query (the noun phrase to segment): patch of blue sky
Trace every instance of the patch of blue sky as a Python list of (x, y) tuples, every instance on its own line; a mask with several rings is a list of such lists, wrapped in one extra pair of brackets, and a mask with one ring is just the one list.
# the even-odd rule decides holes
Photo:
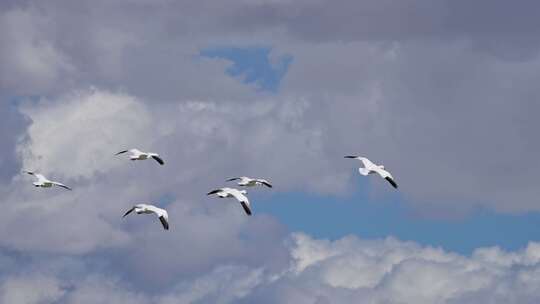
[(384, 238), (390, 235), (401, 240), (412, 241), (425, 245), (442, 248), (464, 254), (470, 254), (475, 248), (497, 246), (506, 250), (514, 250), (525, 247), (529, 241), (540, 241), (540, 213), (529, 213), (522, 215), (499, 214), (489, 211), (480, 211), (460, 219), (436, 219), (413, 216), (406, 204), (399, 199), (381, 200), (371, 199), (366, 195), (359, 192), (349, 197), (339, 197), (310, 195), (303, 193), (290, 193), (268, 196), (252, 197), (254, 213), (267, 213), (276, 217), (292, 231), (301, 231), (320, 238), (336, 239), (351, 234), (367, 239)]
[(233, 77), (239, 78), (245, 83), (250, 84), (254, 84), (261, 90), (272, 92), (274, 93), (278, 91), (282, 79), (286, 74), (293, 59), (290, 55), (273, 56), (271, 47), (216, 47), (202, 50), (200, 53), (201, 56), (211, 58), (219, 58), (228, 60), (232, 62), (232, 66), (227, 69), (226, 73)]

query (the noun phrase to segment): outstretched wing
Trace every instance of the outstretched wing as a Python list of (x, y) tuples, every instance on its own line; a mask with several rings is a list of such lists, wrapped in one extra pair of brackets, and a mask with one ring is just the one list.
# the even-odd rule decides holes
[(249, 215), (253, 214), (252, 213), (250, 209), (250, 203), (247, 197), (242, 193), (238, 191), (234, 191), (230, 193), (241, 203), (241, 204), (245, 212)]
[(164, 165), (164, 161), (158, 156), (152, 155), (154, 156), (151, 156), (153, 159), (157, 161), (160, 165)]
[(247, 202), (242, 202), (244, 201), (240, 202), (243, 208), (247, 215), (251, 216), (252, 214), (252, 213), (249, 207), (246, 203)]
[(360, 157), (359, 159), (362, 163), (364, 166), (364, 168), (369, 169), (374, 168), (372, 167), (377, 167), (373, 162), (368, 159), (364, 157)]
[(346, 156), (343, 158), (357, 159), (361, 161), (365, 168), (371, 168), (371, 166), (375, 166), (370, 160), (364, 157), (360, 156)]
[(128, 215), (135, 210), (136, 207), (133, 207), (127, 211), (122, 217), (124, 217)]
[(63, 188), (71, 191), (72, 189), (69, 187), (61, 183), (57, 182), (50, 182), (53, 184), (59, 187), (62, 187)]
[(392, 179), (394, 178), (388, 177), (384, 178), (395, 188), (397, 189), (398, 187), (397, 183)]
[(393, 178), (393, 177), (389, 172), (384, 169), (383, 169), (380, 167), (376, 167), (376, 168), (374, 171), (378, 174), (383, 178), (389, 182), (393, 187), (397, 189), (399, 187)]
[(24, 172), (35, 177), (36, 178), (40, 181), (45, 181), (46, 179), (42, 174), (36, 173), (32, 171), (22, 171)]
[(165, 230), (169, 230), (169, 225), (167, 219), (163, 216), (159, 216), (159, 219), (162, 225)]
[(217, 189), (213, 190), (207, 193), (207, 195), (210, 195), (218, 193), (222, 191), (221, 189)]
[(262, 184), (270, 188), (272, 188), (272, 185), (266, 181), (262, 180), (264, 181), (260, 181)]

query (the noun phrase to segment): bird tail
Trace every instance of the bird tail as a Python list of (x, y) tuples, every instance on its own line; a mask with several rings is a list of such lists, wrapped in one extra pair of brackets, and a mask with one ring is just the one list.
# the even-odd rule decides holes
[(369, 174), (370, 171), (368, 169), (364, 168), (359, 168), (359, 173), (364, 176), (370, 175)]

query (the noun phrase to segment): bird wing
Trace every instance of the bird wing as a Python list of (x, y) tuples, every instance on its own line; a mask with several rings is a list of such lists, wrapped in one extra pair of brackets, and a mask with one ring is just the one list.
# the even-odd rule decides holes
[(153, 159), (157, 161), (160, 165), (164, 165), (164, 161), (158, 156), (155, 155), (151, 156)]
[(384, 178), (395, 188), (397, 189), (398, 187), (397, 183), (392, 179), (394, 178), (388, 177)]
[(125, 153), (126, 153), (130, 150), (125, 150), (121, 151), (115, 154), (115, 155), (119, 155)]
[(207, 193), (207, 195), (210, 195), (218, 193), (224, 191), (221, 189), (217, 189), (213, 190)]
[(235, 189), (232, 189), (236, 191), (230, 191), (230, 194), (236, 198), (241, 204), (245, 211), (248, 215), (251, 215), (250, 204), (249, 199), (243, 194), (239, 191)]
[(364, 157), (360, 157), (359, 159), (362, 163), (366, 169), (371, 169), (372, 167), (376, 167), (376, 166), (373, 162), (368, 159)]
[(272, 186), (268, 181), (264, 180), (259, 180), (259, 182), (266, 186), (270, 188), (272, 188)]
[(369, 169), (371, 166), (375, 166), (370, 160), (364, 157), (358, 156), (347, 156), (343, 157), (346, 158), (357, 159), (361, 161), (364, 166), (364, 167)]
[(71, 191), (72, 189), (64, 184), (57, 182), (52, 181), (51, 183), (55, 185)]
[(159, 216), (159, 219), (162, 225), (165, 230), (169, 230), (169, 224), (167, 220), (164, 216)]
[(131, 149), (128, 151), (134, 155), (139, 156), (143, 154), (147, 154), (146, 153), (139, 150), (135, 148)]
[(240, 202), (243, 208), (247, 215), (251, 216), (252, 214), (251, 210), (250, 209), (249, 205), (248, 205), (244, 202)]
[(133, 207), (126, 212), (122, 217), (124, 217), (128, 215), (136, 209), (135, 205), (134, 207)]
[(379, 167), (375, 167), (374, 170), (377, 174), (378, 174), (383, 178), (387, 180), (394, 188), (398, 188), (398, 186), (390, 172), (386, 171), (386, 170)]
[(146, 208), (150, 211), (154, 213), (159, 216), (165, 216), (167, 219), (168, 215), (168, 214), (166, 210), (155, 206), (153, 205), (146, 205)]
[(47, 179), (44, 175), (40, 174), (33, 174), (39, 181), (43, 181), (47, 180)]
[(242, 178), (238, 177), (234, 177), (236, 178), (230, 178), (226, 180), (227, 182), (232, 181), (239, 180)]
[(168, 218), (168, 214), (166, 210), (161, 208), (159, 208), (153, 205), (147, 205), (147, 209), (157, 215), (165, 230), (167, 230), (169, 229)]
[(36, 173), (32, 171), (22, 171), (24, 172), (35, 177), (36, 178), (40, 181), (44, 181), (47, 180), (42, 174)]

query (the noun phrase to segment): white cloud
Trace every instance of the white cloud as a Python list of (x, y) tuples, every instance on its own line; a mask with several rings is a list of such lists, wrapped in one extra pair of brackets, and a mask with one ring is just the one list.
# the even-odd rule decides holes
[(152, 126), (152, 120), (145, 105), (132, 96), (120, 93), (113, 93), (100, 90), (93, 89), (65, 95), (58, 100), (41, 100), (37, 102), (28, 102), (20, 109), (31, 121), (25, 139), (19, 147), (23, 162), (23, 167), (32, 170), (41, 170), (45, 175), (49, 172), (58, 173), (68, 178), (89, 177), (99, 172), (105, 172), (119, 165), (118, 159), (113, 158), (115, 153), (121, 150), (136, 147), (143, 149), (151, 149), (151, 135), (155, 131)]
[(162, 297), (159, 303), (162, 304), (185, 303), (218, 303), (223, 304), (228, 303), (232, 303), (246, 296), (255, 287), (259, 285), (264, 278), (263, 269), (253, 269), (243, 266), (238, 266), (228, 265), (226, 266), (220, 266), (204, 276), (195, 279), (191, 282), (183, 282), (171, 293)]
[[(61, 303), (93, 303), (107, 301), (118, 303), (267, 303), (370, 303), (374, 304), (423, 303), (536, 303), (540, 298), (540, 281), (539, 244), (531, 243), (524, 249), (511, 252), (505, 252), (495, 247), (477, 249), (471, 256), (464, 256), (437, 248), (425, 247), (413, 242), (404, 242), (391, 238), (376, 240), (362, 240), (352, 235), (335, 241), (319, 240), (302, 233), (294, 233), (289, 238), (289, 263), (273, 269), (267, 265), (249, 266), (243, 263), (225, 263), (193, 276), (176, 278), (169, 283), (153, 286), (133, 284), (134, 279), (117, 271), (101, 273), (99, 268), (93, 269), (90, 263), (80, 267), (81, 260), (75, 260), (75, 264), (49, 256), (47, 263), (53, 266), (45, 268), (43, 263), (28, 263), (16, 270), (24, 272), (32, 268), (36, 273), (32, 275), (20, 275), (8, 272), (3, 274), (0, 296), (10, 303), (53, 303), (62, 299)], [(172, 269), (163, 268), (152, 276), (156, 279)], [(66, 275), (66, 269), (81, 269), (72, 275)]]
[[(394, 239), (364, 241), (352, 236), (332, 242), (314, 239), (304, 234), (293, 234), (291, 248), (292, 268), (267, 286), (258, 286), (254, 293), (248, 296), (248, 302), (258, 300), (264, 303), (274, 303), (273, 298), (285, 303), (296, 300), (302, 303), (313, 303), (327, 299), (341, 303), (355, 303), (359, 301), (370, 303), (460, 303), (460, 299), (474, 299), (478, 304), (504, 299), (528, 299), (519, 303), (533, 303), (540, 298), (540, 293), (531, 286), (538, 288), (540, 283), (534, 275), (540, 268), (539, 260), (530, 259), (538, 254), (538, 244), (532, 243), (523, 250), (508, 253), (496, 248), (482, 248), (469, 257), (429, 247), (424, 247), (412, 242), (404, 242)], [(497, 261), (485, 252), (497, 251), (500, 257)]]

